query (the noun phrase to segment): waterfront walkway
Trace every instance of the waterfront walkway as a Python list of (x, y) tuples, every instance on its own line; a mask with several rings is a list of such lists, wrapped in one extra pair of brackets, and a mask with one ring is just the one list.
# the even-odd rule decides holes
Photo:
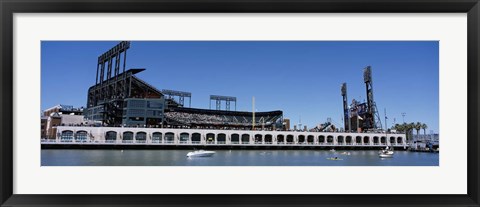
[(407, 144), (405, 134), (360, 133), (330, 132), (276, 131), (229, 130), (199, 129), (150, 128), (96, 127), (66, 126), (59, 126), (57, 129), (57, 135), (55, 139), (46, 140), (42, 140), (42, 145), (97, 145), (136, 146), (140, 145), (179, 146), (241, 146), (264, 147), (268, 146), (277, 147), (289, 146), (294, 147), (321, 147), (374, 148), (389, 146), (406, 148)]

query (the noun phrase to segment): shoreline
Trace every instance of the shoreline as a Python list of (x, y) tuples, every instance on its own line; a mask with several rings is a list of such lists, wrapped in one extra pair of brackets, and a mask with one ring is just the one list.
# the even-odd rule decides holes
[[(363, 147), (355, 146), (334, 146), (302, 145), (271, 145), (267, 146), (263, 145), (205, 145), (162, 145), (128, 144), (49, 144), (41, 143), (41, 149), (135, 149), (139, 150), (146, 149), (164, 149), (168, 150), (183, 149), (224, 149), (229, 150), (233, 149), (248, 150), (257, 150), (261, 149), (266, 150), (280, 150), (278, 149), (287, 150), (333, 150), (331, 149), (340, 150), (347, 150), (351, 151), (366, 150), (377, 150), (384, 149), (384, 146), (361, 146)], [(403, 146), (393, 146), (394, 149), (400, 151), (408, 151), (408, 148), (404, 148)]]

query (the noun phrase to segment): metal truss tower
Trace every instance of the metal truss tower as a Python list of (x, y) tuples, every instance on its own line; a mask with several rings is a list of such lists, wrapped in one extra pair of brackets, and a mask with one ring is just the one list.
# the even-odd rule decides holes
[[(103, 115), (102, 122), (106, 125), (112, 125), (121, 122), (123, 106), (123, 99), (130, 95), (129, 87), (127, 84), (131, 85), (131, 81), (126, 82), (129, 78), (125, 70), (126, 65), (127, 51), (130, 47), (130, 42), (126, 41), (123, 41), (98, 57), (96, 79), (95, 84), (91, 89), (91, 94), (89, 88), (89, 95), (87, 103), (87, 108), (103, 105)], [(123, 61), (122, 72), (120, 70)]]
[(230, 111), (230, 102), (234, 102), (235, 106), (235, 112), (236, 110), (236, 97), (225, 96), (211, 95), (210, 98), (209, 108), (211, 109), (211, 101), (214, 100), (215, 100), (216, 104), (216, 110), (221, 110), (221, 102), (224, 101), (225, 101), (226, 105), (226, 110), (229, 111)]
[(371, 66), (367, 66), (364, 70), (364, 81), (366, 85), (367, 103), (367, 114), (366, 118), (367, 118), (364, 122), (364, 127), (368, 129), (381, 129), (382, 127), (380, 116), (377, 109), (376, 104), (374, 100), (373, 93), (373, 84)]
[(184, 100), (186, 96), (189, 100), (189, 107), (191, 107), (191, 93), (189, 92), (177, 91), (165, 89), (163, 89), (162, 92), (163, 94), (168, 96), (169, 99), (173, 99), (174, 97), (178, 97), (179, 101), (178, 105), (179, 103), (183, 108), (184, 106)]
[(350, 119), (348, 103), (347, 92), (347, 84), (345, 83), (343, 83), (341, 89), (341, 94), (343, 98), (343, 102), (344, 118), (344, 128), (346, 132), (351, 131), (351, 123)]

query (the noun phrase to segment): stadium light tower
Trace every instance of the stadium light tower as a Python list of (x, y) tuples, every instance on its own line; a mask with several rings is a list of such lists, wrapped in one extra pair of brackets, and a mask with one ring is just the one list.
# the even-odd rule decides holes
[(348, 100), (347, 95), (347, 84), (345, 83), (343, 83), (341, 89), (341, 94), (343, 98), (343, 102), (344, 116), (344, 125), (345, 131), (351, 131), (351, 122), (349, 112)]
[(178, 97), (179, 102), (178, 102), (183, 108), (184, 104), (184, 99), (185, 97), (189, 98), (189, 107), (191, 107), (191, 93), (189, 92), (178, 91), (166, 89), (163, 89), (162, 92), (163, 94), (168, 96), (169, 99), (173, 99), (174, 97)]
[(230, 111), (230, 103), (232, 100), (235, 104), (235, 112), (236, 110), (236, 101), (237, 101), (236, 97), (224, 96), (214, 95), (210, 95), (209, 109), (211, 109), (211, 102), (213, 99), (216, 103), (216, 110), (221, 110), (221, 102), (225, 100), (226, 106), (225, 110)]
[(382, 127), (381, 120), (377, 110), (373, 95), (373, 82), (372, 77), (371, 66), (367, 66), (364, 70), (364, 81), (366, 86), (367, 104), (367, 110), (368, 114), (366, 122), (367, 122), (367, 126), (365, 127), (372, 129), (381, 129)]

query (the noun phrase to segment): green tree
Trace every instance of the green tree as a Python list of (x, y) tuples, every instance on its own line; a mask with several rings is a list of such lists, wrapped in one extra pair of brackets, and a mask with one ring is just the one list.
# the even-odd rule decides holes
[(415, 128), (415, 124), (416, 123), (412, 122), (408, 124), (406, 124), (406, 127), (407, 139), (409, 138), (411, 139), (413, 135), (413, 129)]
[(424, 135), (426, 135), (426, 130), (428, 127), (424, 122), (421, 127), (424, 131)]
[(405, 132), (405, 124), (396, 124), (394, 127), (394, 129), (398, 132)]
[(422, 126), (423, 125), (419, 122), (418, 122), (414, 124), (414, 127), (417, 132), (417, 137), (419, 134), (419, 132)]

